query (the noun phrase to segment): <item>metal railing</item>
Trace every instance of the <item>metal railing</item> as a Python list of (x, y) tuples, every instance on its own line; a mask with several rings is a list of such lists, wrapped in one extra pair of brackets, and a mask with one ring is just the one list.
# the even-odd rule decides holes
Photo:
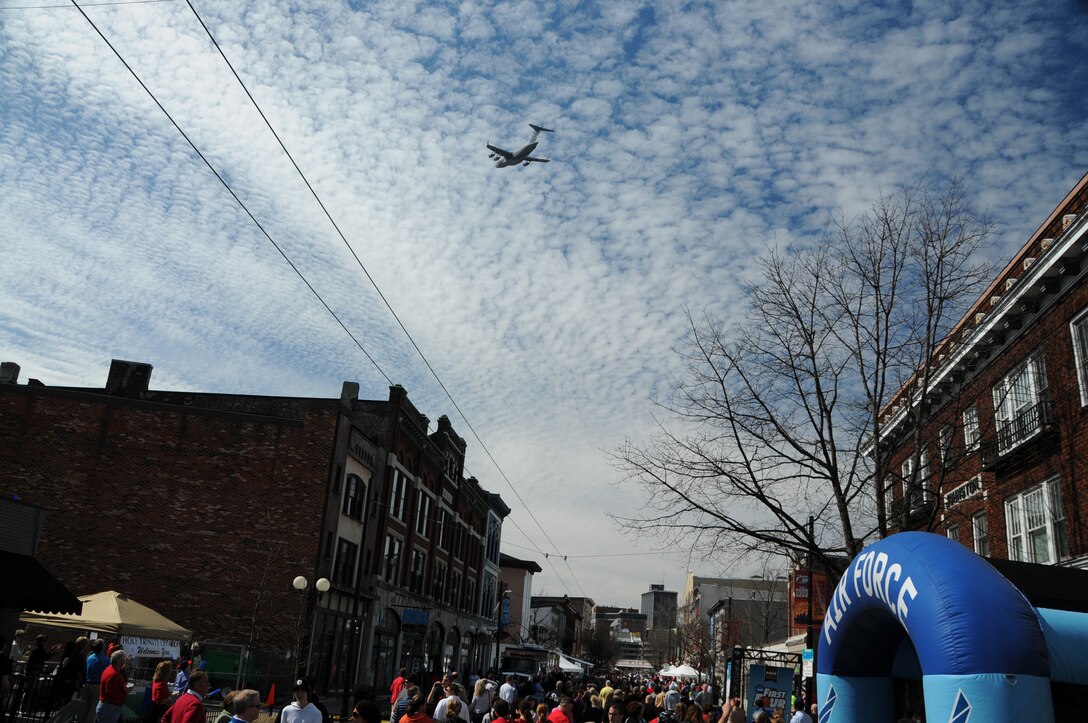
[(1001, 457), (1007, 454), (1025, 442), (1039, 434), (1054, 423), (1053, 400), (1043, 400), (1023, 409), (1013, 417), (998, 426), (995, 437), (984, 442), (981, 446), (982, 462), (984, 466), (989, 466), (999, 461)]

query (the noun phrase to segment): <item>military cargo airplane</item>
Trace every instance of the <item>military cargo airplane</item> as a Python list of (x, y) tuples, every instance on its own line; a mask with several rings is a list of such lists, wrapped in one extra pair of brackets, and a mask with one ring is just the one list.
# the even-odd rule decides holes
[(537, 138), (540, 132), (554, 132), (553, 130), (532, 124), (528, 124), (534, 131), (528, 144), (515, 153), (510, 152), (490, 144), (486, 146), (491, 152), (489, 158), (497, 161), (494, 167), (499, 168), (519, 165), (528, 166), (531, 162), (548, 163), (550, 159), (536, 158), (530, 155), (536, 148), (538, 144)]

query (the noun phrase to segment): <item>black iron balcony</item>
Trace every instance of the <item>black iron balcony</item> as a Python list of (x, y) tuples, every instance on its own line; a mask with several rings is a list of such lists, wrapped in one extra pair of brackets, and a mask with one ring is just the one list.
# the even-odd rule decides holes
[(1021, 410), (1013, 418), (999, 423), (995, 436), (982, 442), (980, 451), (983, 468), (991, 468), (1003, 461), (1006, 456), (1023, 446), (1026, 442), (1053, 428), (1055, 421), (1053, 411), (1053, 401), (1043, 400)]

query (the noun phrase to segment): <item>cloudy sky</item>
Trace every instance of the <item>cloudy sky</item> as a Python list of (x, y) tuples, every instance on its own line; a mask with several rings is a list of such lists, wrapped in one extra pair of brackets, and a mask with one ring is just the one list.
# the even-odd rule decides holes
[[(832, 211), (862, 211), (878, 193), (925, 177), (938, 186), (954, 174), (964, 178), (973, 201), (1001, 222), (992, 253), (1001, 259), (1018, 248), (1088, 168), (1088, 4), (1063, 0), (1045, 3), (813, 2), (264, 2), (193, 0), (194, 5), (365, 266), (502, 469), (496, 468), (426, 367), (278, 145), (185, 0), (88, 5), (85, 12), (377, 363), (371, 363), (219, 182), (79, 11), (57, 0), (0, 0), (0, 355), (47, 384), (103, 386), (111, 357), (152, 363), (154, 388), (335, 397), (343, 380), (359, 381), (363, 397), (385, 398), (390, 378), (433, 420), (446, 413), (469, 443), (468, 471), (515, 507), (504, 551), (540, 562), (536, 592), (586, 594), (600, 603), (632, 605), (652, 581), (680, 590), (687, 568), (709, 576), (730, 572), (621, 534), (604, 513), (631, 511), (643, 502), (608, 463), (605, 452), (652, 434), (652, 399), (668, 392), (687, 307), (725, 318), (745, 311), (739, 284), (769, 241), (817, 235)], [(536, 153), (553, 163), (495, 170), (484, 147), (487, 141), (514, 150), (528, 140), (530, 122), (553, 128)]]

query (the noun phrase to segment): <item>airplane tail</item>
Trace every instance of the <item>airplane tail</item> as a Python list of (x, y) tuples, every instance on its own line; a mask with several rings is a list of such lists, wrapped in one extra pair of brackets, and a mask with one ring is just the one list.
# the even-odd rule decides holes
[(534, 124), (529, 124), (532, 129), (533, 129), (535, 133), (544, 132), (554, 132), (554, 130), (545, 128)]

